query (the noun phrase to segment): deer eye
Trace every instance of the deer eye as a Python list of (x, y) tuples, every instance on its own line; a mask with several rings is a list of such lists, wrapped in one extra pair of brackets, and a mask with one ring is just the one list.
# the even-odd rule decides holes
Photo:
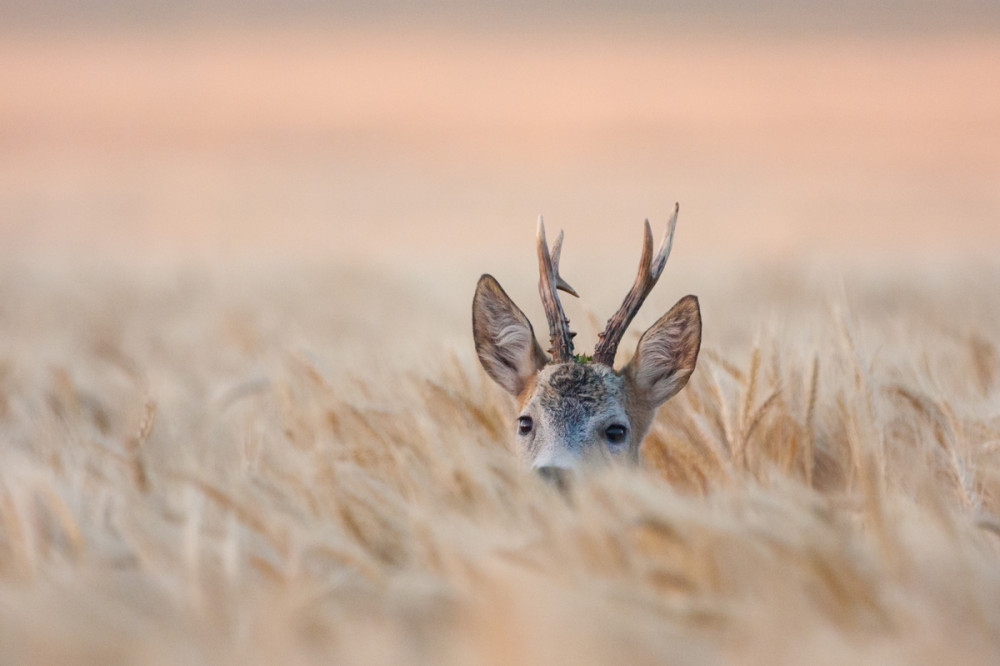
[(627, 432), (625, 426), (617, 424), (614, 424), (607, 427), (605, 431), (605, 436), (608, 441), (615, 444), (624, 442)]
[(518, 420), (518, 435), (526, 435), (531, 433), (533, 426), (533, 422), (531, 416), (521, 416)]

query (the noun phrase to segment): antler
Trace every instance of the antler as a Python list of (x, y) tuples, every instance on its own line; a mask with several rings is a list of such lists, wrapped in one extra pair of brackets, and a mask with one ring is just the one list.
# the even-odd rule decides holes
[(550, 352), (555, 363), (561, 363), (573, 360), (573, 345), (572, 338), (577, 334), (569, 330), (569, 323), (557, 294), (557, 288), (578, 297), (577, 292), (561, 278), (558, 271), (563, 235), (561, 231), (550, 254), (546, 239), (543, 219), (539, 217), (537, 236), (537, 248), (540, 274), (539, 291), (549, 326), (551, 343)]
[(634, 283), (617, 312), (608, 320), (605, 330), (600, 335), (593, 357), (594, 362), (613, 366), (618, 346), (627, 328), (661, 275), (664, 268), (671, 249), (674, 231), (679, 211), (679, 204), (675, 204), (675, 208), (655, 257), (652, 252), (652, 231), (648, 220), (645, 221), (644, 243), (637, 276)]

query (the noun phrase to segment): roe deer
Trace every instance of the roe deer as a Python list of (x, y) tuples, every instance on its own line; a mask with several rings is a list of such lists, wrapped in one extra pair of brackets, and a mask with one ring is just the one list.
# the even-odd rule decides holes
[(615, 353), (625, 331), (661, 275), (670, 251), (678, 213), (676, 205), (659, 248), (654, 257), (651, 227), (646, 220), (643, 247), (637, 278), (617, 312), (609, 319), (591, 357), (575, 356), (569, 323), (558, 297), (557, 289), (578, 296), (559, 274), (562, 232), (549, 252), (543, 221), (539, 219), (536, 239), (540, 273), (539, 288), (551, 337), (550, 360), (535, 338), (530, 322), (490, 274), (480, 277), (473, 302), (473, 328), (476, 351), (486, 374), (517, 399), (519, 414), (516, 429), (516, 446), (524, 462), (545, 477), (561, 482), (584, 461), (622, 459), (637, 463), (640, 444), (649, 429), (656, 409), (685, 386), (695, 367), (701, 340), (701, 321), (698, 300), (694, 295), (685, 296), (643, 334), (632, 359), (620, 370), (614, 370)]

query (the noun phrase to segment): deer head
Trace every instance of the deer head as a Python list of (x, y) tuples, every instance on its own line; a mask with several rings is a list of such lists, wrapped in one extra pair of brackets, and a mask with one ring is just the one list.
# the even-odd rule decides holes
[(676, 206), (660, 246), (654, 256), (651, 228), (647, 219), (638, 276), (617, 312), (608, 321), (591, 358), (573, 356), (573, 334), (556, 290), (578, 295), (558, 274), (563, 233), (549, 251), (542, 219), (538, 220), (537, 245), (540, 272), (539, 289), (549, 327), (551, 344), (548, 357), (536, 339), (530, 322), (491, 275), (485, 274), (479, 279), (473, 303), (473, 332), (478, 357), (488, 375), (517, 399), (519, 414), (515, 427), (516, 445), (525, 463), (545, 476), (561, 479), (564, 473), (590, 461), (624, 460), (637, 463), (640, 444), (648, 431), (657, 408), (685, 386), (696, 364), (702, 334), (698, 298), (686, 295), (642, 335), (632, 359), (620, 369), (613, 368), (617, 349), (627, 328), (662, 273), (670, 251), (678, 213)]

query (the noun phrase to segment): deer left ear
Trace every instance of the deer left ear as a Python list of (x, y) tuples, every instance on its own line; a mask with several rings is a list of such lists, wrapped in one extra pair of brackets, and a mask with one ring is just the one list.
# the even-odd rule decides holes
[(477, 285), (473, 303), (473, 327), (475, 347), (482, 366), (489, 376), (511, 394), (517, 396), (522, 392), (531, 377), (546, 364), (547, 359), (535, 337), (529, 320), (507, 295), (492, 276), (484, 274)]
[(658, 406), (680, 391), (686, 384), (695, 367), (701, 340), (701, 318), (697, 297), (689, 295), (683, 298), (643, 334), (638, 344), (636, 353), (623, 370), (640, 395), (653, 407)]

